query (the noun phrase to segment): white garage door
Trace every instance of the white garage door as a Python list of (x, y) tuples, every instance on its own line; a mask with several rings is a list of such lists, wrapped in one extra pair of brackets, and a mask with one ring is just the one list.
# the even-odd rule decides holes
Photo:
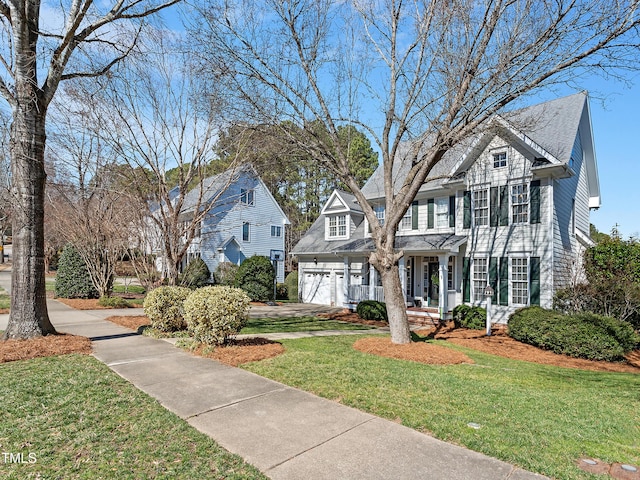
[[(332, 277), (330, 273), (306, 273), (303, 289), (303, 294), (302, 298), (304, 303), (312, 303), (326, 305), (335, 305), (342, 302), (343, 275), (338, 275), (334, 276), (336, 285), (332, 285)], [(335, 301), (337, 297), (341, 300), (339, 302)]]

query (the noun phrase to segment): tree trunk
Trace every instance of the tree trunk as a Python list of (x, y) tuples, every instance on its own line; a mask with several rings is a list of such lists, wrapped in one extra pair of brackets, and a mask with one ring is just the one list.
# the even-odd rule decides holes
[(13, 254), (11, 310), (7, 329), (3, 338), (19, 338), (24, 339), (57, 333), (49, 319), (46, 304), (44, 245), (44, 197), (46, 176), (44, 167), (45, 127), (46, 108), (32, 100), (19, 103), (15, 109), (11, 131), (10, 151), (12, 168), (13, 232)]
[(378, 269), (381, 276), (382, 285), (384, 290), (385, 300), (391, 334), (391, 342), (397, 344), (406, 344), (411, 342), (411, 337), (406, 309), (405, 299), (399, 274), (398, 262), (394, 262), (387, 268)]

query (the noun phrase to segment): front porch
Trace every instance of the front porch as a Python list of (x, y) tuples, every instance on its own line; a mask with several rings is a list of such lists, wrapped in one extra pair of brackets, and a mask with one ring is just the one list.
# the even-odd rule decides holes
[[(399, 263), (399, 270), (402, 288), (405, 293), (405, 300), (407, 308), (407, 313), (413, 321), (419, 322), (423, 321), (431, 325), (442, 319), (451, 319), (451, 312), (457, 303), (457, 293), (455, 289), (455, 273), (456, 257), (447, 253), (438, 255), (416, 255), (403, 257)], [(385, 301), (384, 291), (380, 283), (379, 274), (373, 268), (369, 268), (368, 275), (362, 277), (363, 284), (352, 284), (347, 279), (343, 286), (347, 307), (354, 310), (358, 303), (365, 300)], [(350, 270), (349, 259), (345, 257), (345, 270), (343, 278), (350, 279), (349, 270)]]

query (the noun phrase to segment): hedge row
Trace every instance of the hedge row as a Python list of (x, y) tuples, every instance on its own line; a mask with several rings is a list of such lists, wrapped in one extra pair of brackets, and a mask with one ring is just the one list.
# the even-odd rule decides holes
[(511, 337), (522, 342), (557, 353), (590, 360), (619, 361), (624, 360), (624, 355), (636, 348), (640, 340), (630, 324), (613, 318), (589, 313), (584, 313), (568, 315), (538, 307), (528, 307), (516, 311), (510, 318), (508, 324), (508, 332)]

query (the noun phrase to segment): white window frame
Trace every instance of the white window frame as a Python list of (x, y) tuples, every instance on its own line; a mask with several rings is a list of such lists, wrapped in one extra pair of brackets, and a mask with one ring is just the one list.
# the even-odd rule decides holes
[(507, 150), (500, 150), (492, 152), (492, 156), (493, 168), (505, 168), (508, 164), (508, 154)]
[[(276, 238), (281, 238), (282, 236), (282, 226), (278, 225), (271, 225), (271, 237)], [(275, 236), (274, 234), (275, 232)]]
[(483, 189), (472, 190), (472, 210), (473, 226), (489, 226), (489, 221), (490, 208), (489, 201), (489, 188), (483, 188)]
[(529, 183), (522, 183), (518, 184), (514, 184), (510, 186), (511, 208), (511, 220), (512, 224), (529, 223), (529, 201), (530, 203), (529, 187)]
[(449, 197), (439, 197), (434, 199), (434, 217), (435, 215), (434, 222), (436, 229), (449, 229)]
[(254, 190), (252, 189), (241, 189), (240, 192), (240, 199), (241, 203), (242, 203), (249, 206), (254, 206), (255, 204), (255, 199)]
[[(250, 242), (251, 238), (251, 226), (249, 222), (243, 222), (242, 227), (242, 241), (245, 242)], [(246, 228), (246, 239), (245, 236), (245, 226)]]
[(402, 219), (401, 220), (399, 227), (400, 230), (411, 230), (412, 228), (412, 210), (413, 210), (412, 206), (410, 206), (405, 213)]
[(510, 293), (510, 304), (516, 306), (526, 306), (529, 304), (530, 292), (530, 263), (528, 257), (516, 256), (518, 257), (509, 257), (509, 263), (510, 269), (509, 273)]
[(485, 299), (484, 292), (489, 280), (489, 257), (474, 257), (472, 261), (472, 272), (471, 276), (472, 296), (472, 300), (475, 302), (481, 302)]
[(373, 208), (376, 216), (381, 226), (383, 226), (385, 221), (385, 206), (383, 205), (375, 205)]
[(328, 238), (333, 239), (346, 238), (347, 234), (347, 214), (340, 214), (338, 215), (333, 215), (328, 218)]

